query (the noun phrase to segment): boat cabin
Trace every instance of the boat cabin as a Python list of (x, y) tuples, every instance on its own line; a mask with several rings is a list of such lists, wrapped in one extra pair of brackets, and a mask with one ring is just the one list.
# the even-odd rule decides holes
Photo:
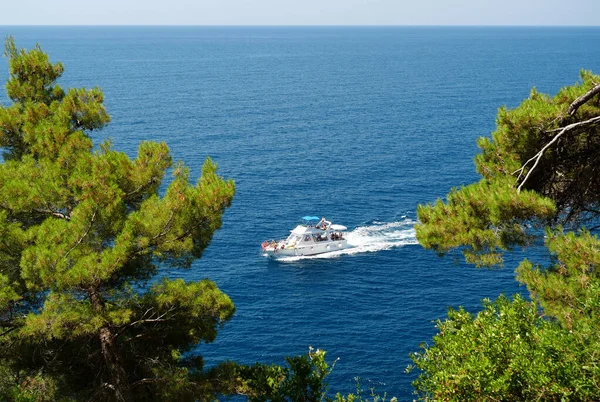
[(288, 237), (285, 241), (285, 245), (297, 245), (315, 243), (329, 241), (335, 241), (344, 240), (344, 236), (343, 231), (348, 229), (341, 225), (329, 225), (326, 229), (322, 229), (311, 226), (298, 225), (295, 229), (293, 229)]

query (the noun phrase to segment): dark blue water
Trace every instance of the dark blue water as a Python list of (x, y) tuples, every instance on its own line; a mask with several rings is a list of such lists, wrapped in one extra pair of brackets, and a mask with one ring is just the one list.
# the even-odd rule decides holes
[[(0, 27), (1, 35), (14, 34), (19, 47), (30, 47), (39, 42), (55, 61), (61, 60), (67, 69), (60, 83), (65, 87), (102, 87), (112, 119), (111, 126), (93, 135), (96, 140), (111, 138), (116, 148), (134, 156), (140, 140), (167, 141), (175, 159), (184, 161), (197, 176), (207, 154), (218, 163), (221, 175), (236, 180), (237, 191), (234, 203), (224, 216), (224, 223), (203, 257), (188, 271), (171, 273), (189, 280), (211, 277), (233, 299), (238, 311), (212, 344), (198, 347), (210, 365), (227, 358), (244, 362), (283, 363), (284, 356), (306, 352), (309, 345), (326, 349), (331, 360), (340, 358), (329, 381), (334, 391), (352, 392), (355, 377), (360, 377), (364, 388), (373, 386), (405, 400), (412, 399), (411, 376), (402, 373), (409, 362), (408, 354), (435, 334), (433, 320), (444, 317), (447, 307), (461, 305), (476, 312), (482, 298), (524, 291), (513, 278), (517, 257), (509, 258), (505, 270), (478, 270), (450, 257), (442, 259), (414, 243), (415, 206), (443, 197), (450, 188), (477, 180), (472, 160), (477, 150), (474, 139), (491, 134), (498, 106), (517, 106), (535, 84), (540, 92), (554, 93), (562, 86), (576, 82), (581, 68), (600, 71), (600, 28), (234, 28)], [(261, 240), (284, 235), (306, 214), (324, 216), (349, 227), (359, 248), (349, 253), (318, 258), (276, 262), (259, 256)], [(7, 78), (6, 58), (0, 66), (0, 81)]]

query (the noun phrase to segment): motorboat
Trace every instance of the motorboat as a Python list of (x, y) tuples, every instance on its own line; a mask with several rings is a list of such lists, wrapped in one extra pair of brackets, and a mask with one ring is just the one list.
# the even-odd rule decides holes
[[(262, 244), (262, 250), (265, 255), (278, 258), (292, 256), (311, 256), (340, 250), (352, 247), (348, 244), (346, 231), (347, 227), (338, 224), (334, 224), (326, 219), (312, 216), (306, 216), (302, 218), (305, 222), (296, 226), (290, 233), (286, 239), (276, 240), (265, 240)], [(318, 219), (318, 223), (314, 224), (315, 223)]]

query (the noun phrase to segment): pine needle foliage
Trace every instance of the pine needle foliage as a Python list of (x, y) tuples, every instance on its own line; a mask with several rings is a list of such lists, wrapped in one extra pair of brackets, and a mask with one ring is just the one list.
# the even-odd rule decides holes
[(532, 90), (530, 96), (514, 109), (500, 108), (496, 120), (496, 128), (491, 137), (482, 137), (477, 141), (482, 152), (475, 157), (477, 171), (483, 176), (479, 182), (452, 190), (445, 200), (438, 200), (434, 205), (420, 205), (417, 210), (420, 223), (417, 227), (417, 236), (422, 245), (442, 253), (460, 245), (468, 261), (482, 265), (502, 264), (501, 252), (529, 244), (536, 237), (527, 235), (542, 232), (542, 226), (561, 224), (573, 229), (585, 224), (591, 229), (599, 225), (600, 209), (600, 98), (597, 93), (570, 114), (569, 107), (577, 99), (599, 87), (600, 78), (588, 71), (581, 71), (581, 82), (561, 89), (554, 98)]
[[(235, 184), (218, 176), (216, 165), (207, 157), (198, 180), (192, 185), (190, 170), (181, 163), (174, 163), (166, 143), (142, 142), (133, 160), (107, 142), (94, 146), (90, 133), (105, 126), (110, 120), (100, 88), (63, 90), (56, 82), (65, 69), (61, 63), (53, 64), (39, 46), (29, 50), (18, 50), (11, 36), (5, 41), (10, 75), (5, 89), (13, 104), (0, 107), (0, 145), (4, 152), (4, 162), (0, 164), (0, 367), (0, 399), (63, 400), (155, 400), (158, 395), (170, 395), (185, 387), (199, 401), (205, 396), (194, 392), (192, 374), (203, 368), (201, 358), (188, 353), (200, 343), (214, 341), (218, 328), (233, 316), (233, 302), (209, 280), (193, 282), (167, 278), (168, 268), (189, 268), (209, 244), (215, 231), (221, 227), (223, 211), (231, 204)], [(162, 184), (168, 171), (173, 175), (168, 184)]]
[(431, 347), (424, 344), (420, 352), (412, 354), (412, 359), (420, 374), (414, 385), (421, 400), (474, 401), (531, 401), (595, 401), (600, 395), (600, 241), (596, 235), (600, 214), (600, 77), (582, 70), (580, 82), (562, 89), (554, 98), (532, 90), (530, 97), (514, 109), (500, 108), (491, 138), (481, 138), (478, 143), (482, 151), (476, 158), (477, 171), (482, 175), (481, 181), (451, 191), (445, 200), (418, 207), (417, 237), (422, 245), (443, 254), (454, 249), (461, 249), (468, 262), (481, 266), (502, 265), (504, 252), (515, 247), (525, 247), (543, 235), (546, 249), (551, 258), (549, 265), (544, 266), (524, 260), (516, 270), (518, 280), (526, 285), (530, 293), (530, 302), (518, 296), (512, 299), (502, 296), (494, 302), (486, 300), (482, 311), (474, 315), (462, 309), (449, 311), (447, 319), (437, 323), (438, 332)]

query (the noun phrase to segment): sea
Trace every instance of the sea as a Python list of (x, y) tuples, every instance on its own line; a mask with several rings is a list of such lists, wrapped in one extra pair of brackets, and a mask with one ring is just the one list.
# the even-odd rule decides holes
[[(478, 312), (482, 299), (528, 292), (515, 279), (514, 268), (529, 250), (510, 252), (502, 269), (478, 269), (465, 263), (458, 252), (442, 257), (422, 248), (415, 239), (416, 207), (445, 197), (449, 190), (479, 180), (472, 161), (478, 150), (475, 139), (492, 134), (498, 107), (515, 108), (533, 89), (554, 95), (561, 87), (578, 82), (581, 68), (600, 73), (600, 27), (177, 27), (135, 26), (59, 27), (1, 26), (1, 36), (13, 35), (19, 47), (32, 48), (37, 42), (52, 60), (64, 63), (65, 71), (59, 82), (62, 87), (101, 87), (112, 122), (105, 129), (90, 134), (97, 144), (110, 138), (115, 148), (134, 157), (141, 141), (166, 141), (174, 158), (190, 167), (194, 182), (206, 157), (218, 163), (220, 175), (236, 181), (236, 195), (209, 247), (189, 270), (161, 270), (161, 274), (192, 281), (210, 277), (236, 304), (235, 317), (224, 325), (214, 342), (196, 347), (209, 367), (225, 360), (285, 364), (285, 356), (307, 353), (310, 347), (326, 350), (329, 363), (336, 364), (328, 380), (331, 394), (355, 392), (357, 380), (362, 388), (406, 402), (415, 398), (411, 384), (416, 374), (406, 374), (410, 353), (432, 344), (436, 320), (443, 320), (449, 307)], [(348, 227), (353, 249), (321, 256), (272, 260), (261, 255), (261, 241), (285, 237), (304, 215), (317, 215)], [(0, 59), (0, 82), (8, 78), (7, 59)], [(0, 100), (4, 106), (10, 104), (3, 90)]]

